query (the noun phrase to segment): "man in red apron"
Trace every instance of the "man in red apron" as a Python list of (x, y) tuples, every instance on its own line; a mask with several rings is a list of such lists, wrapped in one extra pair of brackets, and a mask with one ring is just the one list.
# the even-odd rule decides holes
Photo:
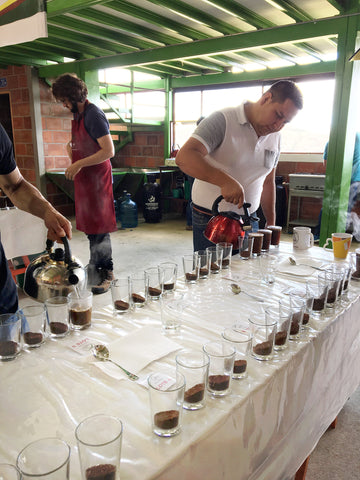
[(76, 227), (87, 235), (90, 243), (90, 259), (88, 267), (89, 283), (95, 284), (92, 288), (93, 294), (100, 294), (108, 291), (113, 277), (113, 265), (110, 232), (117, 230), (115, 214), (112, 181), (112, 169), (110, 158), (114, 156), (114, 147), (110, 133), (108, 120), (102, 110), (87, 100), (88, 91), (85, 83), (75, 75), (69, 74), (63, 74), (56, 79), (52, 86), (52, 92), (56, 100), (60, 102), (74, 114), (74, 118), (72, 122), (72, 139), (67, 146), (67, 150), (72, 163), (65, 171), (66, 178), (74, 181), (75, 193), (75, 205)]

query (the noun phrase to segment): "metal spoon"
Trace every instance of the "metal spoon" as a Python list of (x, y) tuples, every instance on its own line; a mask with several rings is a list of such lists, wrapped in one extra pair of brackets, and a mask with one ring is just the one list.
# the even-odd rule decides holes
[(93, 346), (93, 354), (94, 356), (102, 361), (108, 361), (114, 364), (120, 368), (128, 377), (130, 379), (134, 381), (138, 380), (139, 378), (138, 376), (128, 371), (123, 367), (118, 364), (109, 358), (110, 353), (109, 352), (108, 348), (104, 345), (100, 344)]
[(297, 262), (295, 258), (291, 256), (289, 256), (289, 261), (291, 265), (301, 265), (313, 268), (317, 270), (323, 271), (322, 270), (324, 269), (313, 265), (302, 263)]
[(245, 291), (241, 289), (240, 285), (233, 283), (230, 286), (233, 293), (236, 294), (243, 293), (254, 299), (259, 302), (263, 302), (265, 301), (261, 298), (248, 293)]

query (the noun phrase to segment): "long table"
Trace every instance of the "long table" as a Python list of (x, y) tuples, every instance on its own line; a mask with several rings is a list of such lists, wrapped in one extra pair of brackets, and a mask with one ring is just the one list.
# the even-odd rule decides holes
[[(96, 413), (108, 413), (118, 416), (123, 421), (124, 431), (120, 473), (122, 480), (175, 480), (196, 479), (220, 480), (290, 480), (359, 384), (360, 336), (358, 321), (360, 313), (360, 282), (351, 281), (347, 301), (339, 304), (334, 312), (321, 321), (310, 320), (310, 327), (299, 341), (291, 341), (287, 351), (275, 360), (266, 363), (249, 358), (247, 379), (232, 382), (232, 394), (222, 398), (207, 398), (206, 408), (198, 411), (184, 411), (182, 432), (177, 436), (169, 439), (156, 437), (151, 430), (148, 391), (142, 384), (116, 379), (99, 369), (91, 355), (80, 355), (70, 347), (89, 338), (91, 343), (110, 343), (139, 329), (151, 326), (162, 336), (159, 302), (152, 302), (143, 309), (114, 318), (112, 306), (93, 311), (92, 326), (87, 330), (71, 334), (60, 340), (49, 340), (38, 349), (22, 352), (15, 361), (0, 364), (0, 462), (14, 463), (18, 452), (29, 442), (39, 438), (57, 436), (68, 442), (72, 446), (70, 479), (80, 480), (78, 453), (74, 433), (77, 424), (86, 417)], [(278, 273), (275, 284), (269, 286), (261, 284), (256, 259), (245, 262), (233, 256), (231, 269), (197, 285), (187, 286), (182, 278), (178, 279), (176, 296), (181, 296), (185, 306), (180, 333), (171, 337), (181, 347), (200, 350), (207, 341), (219, 340), (223, 328), (238, 322), (246, 326), (249, 312), (262, 311), (266, 305), (274, 305), (294, 287), (308, 280), (315, 281), (316, 270), (309, 278)], [(222, 275), (230, 275), (241, 280), (241, 286), (250, 293), (255, 293), (265, 299), (265, 303), (259, 303), (242, 293), (234, 296)], [(151, 363), (139, 373), (143, 380), (151, 372), (175, 365), (176, 351)], [(312, 247), (302, 258), (331, 261), (331, 254), (318, 247)], [(277, 253), (280, 264), (292, 251), (291, 245), (283, 244)]]

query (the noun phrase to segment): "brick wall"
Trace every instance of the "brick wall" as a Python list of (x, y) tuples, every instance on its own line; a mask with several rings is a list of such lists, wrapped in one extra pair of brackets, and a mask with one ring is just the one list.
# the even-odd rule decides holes
[(133, 134), (133, 141), (124, 146), (115, 156), (112, 163), (114, 167), (156, 167), (164, 164), (164, 136), (162, 132), (137, 132)]

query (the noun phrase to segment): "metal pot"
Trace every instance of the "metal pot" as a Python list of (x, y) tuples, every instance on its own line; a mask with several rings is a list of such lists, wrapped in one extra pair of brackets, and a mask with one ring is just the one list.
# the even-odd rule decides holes
[(219, 212), (218, 205), (223, 198), (221, 194), (214, 202), (212, 206), (212, 213), (213, 215), (209, 221), (204, 232), (204, 236), (210, 241), (215, 244), (222, 242), (228, 242), (233, 244), (233, 248), (237, 250), (238, 248), (238, 236), (244, 236), (246, 230), (251, 230), (251, 220), (259, 220), (254, 214), (250, 216), (248, 210), (251, 204), (247, 203), (243, 203), (244, 215), (240, 215), (233, 211)]
[(80, 261), (72, 257), (69, 244), (67, 237), (62, 237), (64, 248), (57, 248), (53, 251), (54, 242), (48, 239), (46, 243), (46, 252), (33, 260), (28, 266), (25, 273), (23, 288), (26, 294), (40, 302), (44, 302), (46, 299), (57, 296), (66, 296), (76, 288), (82, 289), (86, 287), (86, 275), (85, 270)]

